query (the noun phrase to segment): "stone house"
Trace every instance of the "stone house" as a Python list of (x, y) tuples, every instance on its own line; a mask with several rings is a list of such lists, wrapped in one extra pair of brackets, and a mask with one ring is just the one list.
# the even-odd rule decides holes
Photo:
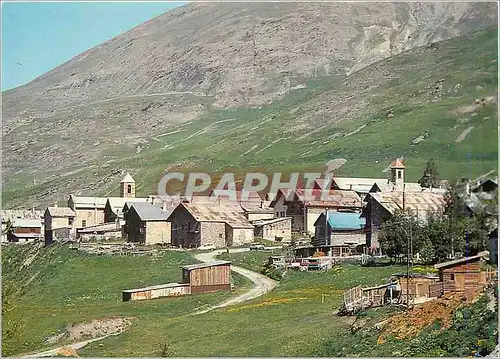
[(256, 237), (260, 237), (266, 240), (280, 242), (291, 242), (291, 227), (292, 217), (282, 217), (280, 218), (270, 219), (266, 219), (254, 221), (251, 223), (255, 226), (254, 235)]
[(245, 244), (253, 241), (254, 228), (245, 216), (241, 207), (233, 202), (214, 198), (210, 199), (206, 198), (193, 203), (181, 203), (174, 209), (168, 219), (172, 224), (172, 245), (185, 248), (196, 248), (202, 245), (211, 244), (220, 247)]
[(169, 214), (169, 212), (164, 211), (161, 207), (155, 206), (149, 203), (132, 203), (129, 210), (124, 215), (126, 232), (127, 234), (127, 241), (149, 245), (154, 244), (171, 244), (171, 223), (167, 221)]
[(366, 237), (364, 229), (365, 225), (365, 218), (360, 218), (360, 212), (334, 212), (328, 211), (328, 214), (322, 213), (315, 223), (315, 236), (312, 243), (316, 247), (320, 247), (322, 251), (326, 253), (330, 252), (330, 255), (340, 257), (357, 253), (362, 253), (362, 249), (366, 243)]
[(347, 190), (330, 190), (328, 193), (328, 198), (322, 198), (322, 191), (318, 189), (311, 189), (307, 190), (302, 189), (279, 190), (275, 200), (270, 203), (275, 211), (275, 217), (292, 217), (292, 231), (306, 233), (313, 236), (315, 232), (314, 224), (319, 216), (327, 209), (333, 211), (360, 211), (363, 203), (360, 197), (355, 191)]
[(71, 194), (68, 201), (68, 207), (76, 213), (75, 222), (75, 228), (83, 228), (89, 226), (93, 226), (104, 223), (104, 209), (108, 198), (100, 197), (88, 197), (76, 196)]
[(76, 234), (75, 221), (76, 214), (70, 207), (58, 207), (56, 203), (53, 207), (49, 207), (45, 210), (44, 217), (44, 229), (45, 245), (49, 245), (57, 240), (70, 239), (75, 238)]
[(12, 224), (12, 231), (9, 233), (7, 233), (7, 240), (10, 242), (23, 243), (35, 241), (41, 239), (42, 233), (41, 234), (42, 222), (40, 219), (15, 219), (11, 222)]
[(366, 219), (366, 244), (369, 251), (375, 253), (380, 253), (380, 247), (378, 239), (380, 227), (384, 221), (392, 217), (397, 210), (402, 210), (407, 212), (421, 221), (426, 221), (429, 215), (442, 213), (446, 205), (446, 199), (444, 194), (429, 191), (417, 192), (410, 192), (397, 191), (393, 192), (383, 192), (369, 193), (365, 199), (366, 205), (361, 213), (361, 217)]

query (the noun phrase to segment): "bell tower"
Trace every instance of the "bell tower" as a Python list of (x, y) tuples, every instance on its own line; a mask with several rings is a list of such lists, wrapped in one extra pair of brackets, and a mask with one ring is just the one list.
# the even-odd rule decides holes
[(127, 173), (121, 182), (121, 197), (126, 198), (134, 198), (135, 196), (135, 181), (129, 173), (127, 171)]
[(391, 176), (391, 181), (395, 187), (402, 190), (404, 185), (404, 171), (405, 167), (403, 163), (402, 159), (398, 158), (396, 160), (392, 162), (390, 166)]

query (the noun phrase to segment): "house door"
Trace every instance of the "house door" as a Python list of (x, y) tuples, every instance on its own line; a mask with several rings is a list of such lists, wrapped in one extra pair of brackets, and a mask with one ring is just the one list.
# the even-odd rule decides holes
[(455, 273), (455, 290), (458, 291), (465, 291), (465, 273)]

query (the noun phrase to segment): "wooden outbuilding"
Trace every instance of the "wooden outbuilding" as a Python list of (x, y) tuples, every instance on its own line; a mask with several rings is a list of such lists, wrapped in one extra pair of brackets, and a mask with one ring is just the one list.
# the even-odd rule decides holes
[(486, 286), (494, 276), (495, 272), (484, 267), (483, 262), (489, 255), (489, 251), (485, 251), (473, 256), (454, 260), (434, 265), (439, 271), (439, 277), (442, 284), (441, 290), (443, 294), (451, 292), (458, 292), (473, 291)]
[(183, 283), (189, 283), (190, 285), (192, 294), (212, 292), (220, 290), (231, 290), (231, 285), (230, 262), (226, 261), (214, 261), (214, 262), (189, 265), (182, 267), (183, 271)]

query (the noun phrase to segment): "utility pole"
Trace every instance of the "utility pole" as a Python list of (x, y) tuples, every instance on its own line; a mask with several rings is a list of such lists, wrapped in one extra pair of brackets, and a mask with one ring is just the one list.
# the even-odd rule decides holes
[(407, 299), (406, 305), (408, 309), (409, 307), (409, 257), (410, 251), (409, 240), (408, 238), (407, 245), (407, 280), (406, 297), (406, 301)]

